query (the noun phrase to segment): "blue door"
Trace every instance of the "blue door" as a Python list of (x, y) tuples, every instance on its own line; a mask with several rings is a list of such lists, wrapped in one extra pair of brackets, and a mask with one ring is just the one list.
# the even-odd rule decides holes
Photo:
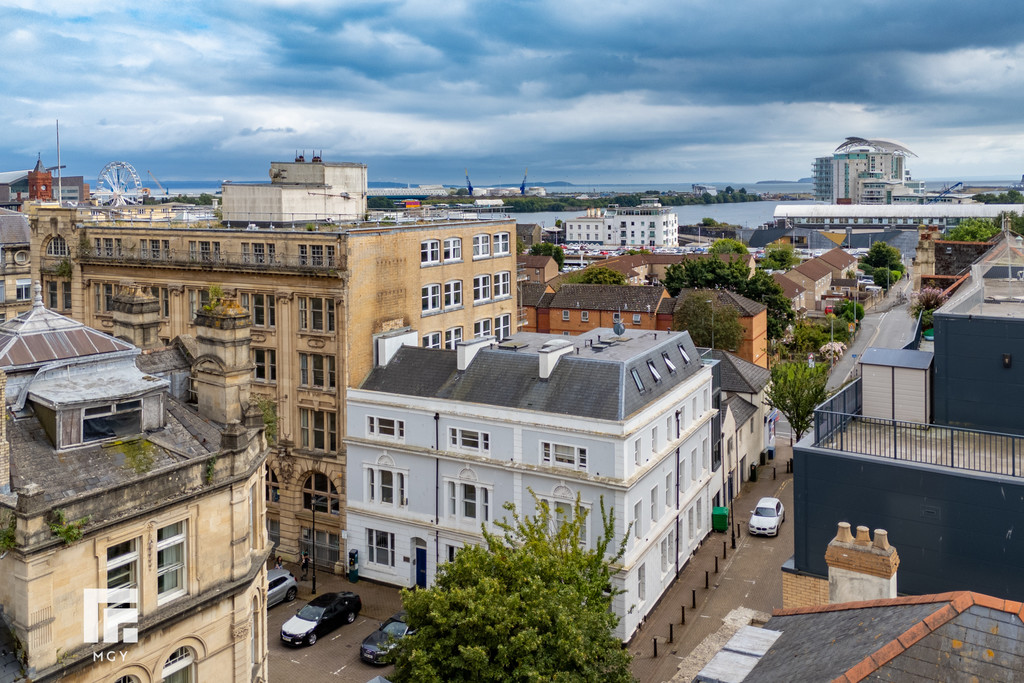
[(427, 564), (427, 557), (426, 548), (422, 547), (417, 547), (415, 550), (416, 568), (416, 585), (422, 588), (426, 588), (427, 582), (427, 576), (426, 572)]

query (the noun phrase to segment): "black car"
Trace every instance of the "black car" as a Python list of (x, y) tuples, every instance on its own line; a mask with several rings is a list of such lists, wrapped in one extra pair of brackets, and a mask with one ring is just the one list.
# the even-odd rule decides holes
[(343, 623), (352, 623), (361, 609), (361, 598), (354, 593), (346, 591), (335, 593), (327, 593), (318, 596), (298, 610), (297, 614), (282, 625), (281, 632), (282, 641), (292, 644), (300, 644), (304, 642), (310, 645), (314, 644), (319, 636), (325, 634)]
[(398, 640), (412, 633), (405, 622), (406, 612), (400, 611), (381, 624), (379, 628), (364, 639), (360, 648), (360, 656), (362, 660), (375, 664), (380, 664), (383, 657), (394, 648)]

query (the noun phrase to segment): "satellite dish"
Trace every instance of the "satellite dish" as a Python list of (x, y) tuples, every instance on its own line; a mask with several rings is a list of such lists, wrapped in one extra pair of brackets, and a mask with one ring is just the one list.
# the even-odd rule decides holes
[(616, 335), (620, 336), (625, 332), (625, 327), (622, 322), (616, 322), (613, 326), (613, 330)]

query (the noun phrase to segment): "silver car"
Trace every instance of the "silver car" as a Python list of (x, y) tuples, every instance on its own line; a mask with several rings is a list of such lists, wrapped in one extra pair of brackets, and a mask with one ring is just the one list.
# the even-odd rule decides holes
[(290, 602), (295, 599), (297, 592), (297, 583), (294, 576), (288, 570), (282, 569), (270, 569), (268, 575), (267, 608), (271, 607), (283, 601)]
[(785, 514), (783, 505), (777, 498), (765, 497), (759, 500), (755, 509), (752, 513), (749, 521), (748, 530), (751, 535), (762, 535), (777, 536)]

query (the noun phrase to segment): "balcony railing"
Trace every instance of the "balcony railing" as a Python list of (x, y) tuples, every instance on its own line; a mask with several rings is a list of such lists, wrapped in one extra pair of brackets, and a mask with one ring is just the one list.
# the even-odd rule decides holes
[(814, 447), (848, 453), (882, 457), (907, 462), (926, 464), (954, 469), (1017, 477), (1024, 477), (1024, 436), (887, 419), (865, 417), (855, 413), (827, 409), (849, 405), (860, 411), (859, 388), (844, 396), (837, 395), (814, 411)]
[(265, 270), (315, 272), (325, 274), (344, 269), (344, 257), (334, 256), (305, 256), (284, 254), (262, 255), (247, 253), (220, 251), (190, 251), (179, 250), (141, 251), (116, 247), (111, 249), (103, 248), (80, 249), (78, 257), (82, 262), (105, 262), (129, 265), (168, 265), (207, 268), (222, 268), (242, 270)]

